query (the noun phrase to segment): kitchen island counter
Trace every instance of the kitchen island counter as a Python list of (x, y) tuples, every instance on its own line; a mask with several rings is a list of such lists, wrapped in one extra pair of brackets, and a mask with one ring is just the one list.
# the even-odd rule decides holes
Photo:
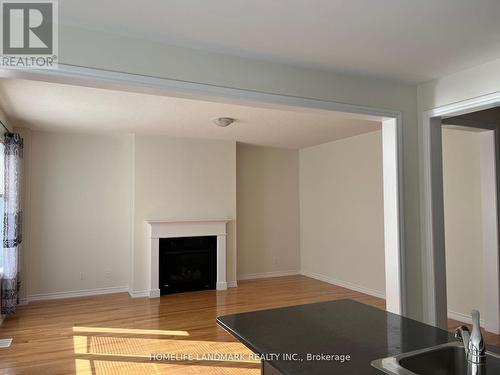
[(437, 345), (454, 340), (451, 334), (446, 331), (366, 305), (350, 300), (333, 301), (237, 314), (219, 317), (217, 323), (262, 358), (262, 374), (307, 375), (335, 374), (358, 375), (382, 374), (369, 364), (373, 360)]

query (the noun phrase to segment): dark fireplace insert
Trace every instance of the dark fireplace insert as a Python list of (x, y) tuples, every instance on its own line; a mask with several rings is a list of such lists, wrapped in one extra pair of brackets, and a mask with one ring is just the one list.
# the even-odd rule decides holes
[(159, 286), (161, 295), (191, 291), (215, 289), (216, 285), (216, 256), (217, 236), (204, 236), (197, 237), (161, 238), (159, 241)]

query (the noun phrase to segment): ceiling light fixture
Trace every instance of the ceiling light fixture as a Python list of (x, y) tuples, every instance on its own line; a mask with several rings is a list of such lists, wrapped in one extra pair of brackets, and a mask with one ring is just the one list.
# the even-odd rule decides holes
[(232, 124), (235, 120), (234, 118), (226, 117), (218, 117), (220, 118), (215, 118), (212, 120), (214, 124), (220, 127), (226, 127)]

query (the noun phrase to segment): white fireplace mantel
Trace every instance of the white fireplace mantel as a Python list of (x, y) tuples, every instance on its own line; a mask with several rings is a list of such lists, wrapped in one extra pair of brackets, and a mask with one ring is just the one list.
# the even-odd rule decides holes
[(226, 224), (232, 219), (195, 219), (177, 220), (167, 219), (165, 220), (150, 220), (146, 222), (148, 229), (147, 233), (148, 243), (147, 255), (150, 270), (149, 279), (149, 298), (160, 297), (159, 278), (159, 238), (186, 237), (209, 236), (217, 236), (217, 255), (216, 290), (227, 290), (226, 269)]

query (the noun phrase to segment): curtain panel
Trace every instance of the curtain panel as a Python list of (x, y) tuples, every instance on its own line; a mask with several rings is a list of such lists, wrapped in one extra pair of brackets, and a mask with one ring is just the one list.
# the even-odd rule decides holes
[(22, 240), (22, 211), (21, 198), (22, 190), (23, 140), (19, 134), (7, 133), (4, 139), (4, 213), (3, 234), (3, 273), (0, 290), (1, 295), (0, 304), (0, 312), (4, 315), (11, 315), (15, 313), (19, 298), (20, 279), (19, 276), (19, 256)]

